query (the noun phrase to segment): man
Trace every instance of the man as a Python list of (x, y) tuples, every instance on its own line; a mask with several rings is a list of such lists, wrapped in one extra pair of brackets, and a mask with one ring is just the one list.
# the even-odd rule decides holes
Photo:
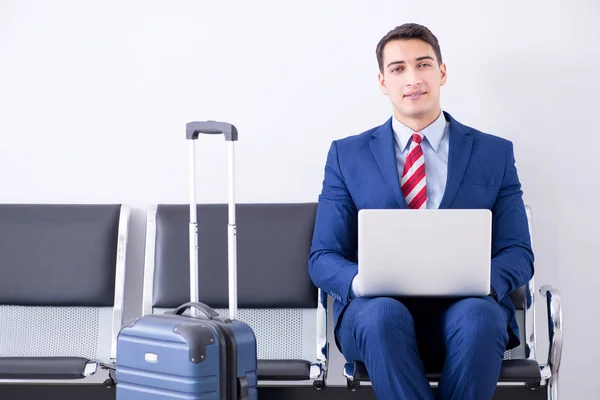
[[(425, 27), (415, 24), (405, 24), (394, 29), (381, 39), (376, 50), (379, 67), (379, 87), (392, 103), (394, 116), (379, 127), (333, 142), (328, 154), (309, 261), (309, 272), (314, 283), (334, 298), (335, 341), (347, 360), (365, 362), (377, 399), (433, 399), (434, 395), (426, 377), (426, 371), (436, 369), (442, 373), (438, 391), (441, 399), (482, 400), (491, 398), (497, 383), (504, 351), (520, 344), (514, 308), (508, 294), (528, 282), (533, 273), (533, 257), (521, 188), (516, 169), (512, 143), (461, 124), (440, 108), (440, 88), (445, 84), (447, 75), (437, 38)], [(490, 209), (492, 213), (491, 295), (483, 298), (451, 299), (361, 298), (357, 281), (357, 214), (360, 209), (383, 209), (387, 208), (434, 209)]]

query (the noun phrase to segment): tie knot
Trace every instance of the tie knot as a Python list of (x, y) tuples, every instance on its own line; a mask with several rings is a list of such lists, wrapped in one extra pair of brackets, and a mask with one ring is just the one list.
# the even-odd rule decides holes
[(420, 133), (414, 133), (412, 136), (412, 141), (418, 144), (420, 144), (422, 141), (422, 134)]

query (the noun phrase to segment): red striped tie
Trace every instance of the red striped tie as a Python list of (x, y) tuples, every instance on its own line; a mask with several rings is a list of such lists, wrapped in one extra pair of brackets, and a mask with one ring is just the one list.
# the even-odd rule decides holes
[(422, 142), (422, 135), (418, 133), (412, 134), (412, 141), (404, 165), (403, 174), (401, 180), (401, 190), (405, 197), (409, 208), (414, 209), (425, 209), (427, 197), (426, 190), (426, 182), (424, 156), (420, 143)]

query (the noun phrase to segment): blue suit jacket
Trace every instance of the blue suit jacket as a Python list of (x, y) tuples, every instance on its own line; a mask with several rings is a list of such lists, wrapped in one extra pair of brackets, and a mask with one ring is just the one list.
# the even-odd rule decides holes
[[(328, 154), (322, 190), (320, 195), (309, 262), (309, 273), (314, 283), (335, 299), (333, 308), (336, 330), (349, 298), (352, 280), (357, 273), (357, 212), (362, 209), (408, 208), (401, 192), (395, 154), (391, 117), (385, 124), (362, 133), (333, 142)], [(527, 219), (515, 163), (512, 142), (481, 132), (461, 124), (444, 111), (445, 118), (449, 123), (449, 146), (447, 183), (439, 209), (488, 209), (492, 211), (491, 284), (508, 316), (509, 326), (509, 349), (520, 344), (513, 303), (507, 295), (530, 280), (533, 274), (533, 257)]]

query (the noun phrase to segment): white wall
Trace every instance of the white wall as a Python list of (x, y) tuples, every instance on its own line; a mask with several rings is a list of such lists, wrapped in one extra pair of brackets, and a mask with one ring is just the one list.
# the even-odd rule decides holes
[[(537, 284), (556, 284), (564, 297), (565, 345), (562, 369), (562, 393), (565, 399), (592, 399), (600, 351), (597, 307), (600, 271), (597, 260), (599, 211), (597, 204), (599, 178), (597, 109), (600, 90), (598, 49), (600, 6), (597, 0), (546, 1), (445, 1), (424, 3), (413, 1), (231, 1), (29, 1), (1, 0), (0, 5), (0, 202), (121, 202), (135, 204), (130, 277), (139, 278), (145, 205), (158, 202), (187, 202), (186, 121), (212, 119), (234, 122), (241, 134), (237, 154), (238, 202), (314, 201), (320, 190), (326, 153), (331, 140), (359, 132), (384, 122), (390, 114), (389, 102), (376, 87), (375, 43), (391, 28), (409, 20), (427, 25), (438, 36), (448, 69), (449, 80), (442, 92), (442, 106), (461, 122), (515, 141), (517, 163), (527, 201), (534, 209), (534, 243), (537, 260)], [(199, 202), (226, 200), (226, 152), (222, 138), (204, 137), (198, 150)], [(539, 360), (543, 360), (547, 344), (542, 302), (538, 300)], [(135, 279), (129, 288), (128, 300), (135, 303), (140, 292)], [(337, 369), (329, 375), (339, 381)]]

